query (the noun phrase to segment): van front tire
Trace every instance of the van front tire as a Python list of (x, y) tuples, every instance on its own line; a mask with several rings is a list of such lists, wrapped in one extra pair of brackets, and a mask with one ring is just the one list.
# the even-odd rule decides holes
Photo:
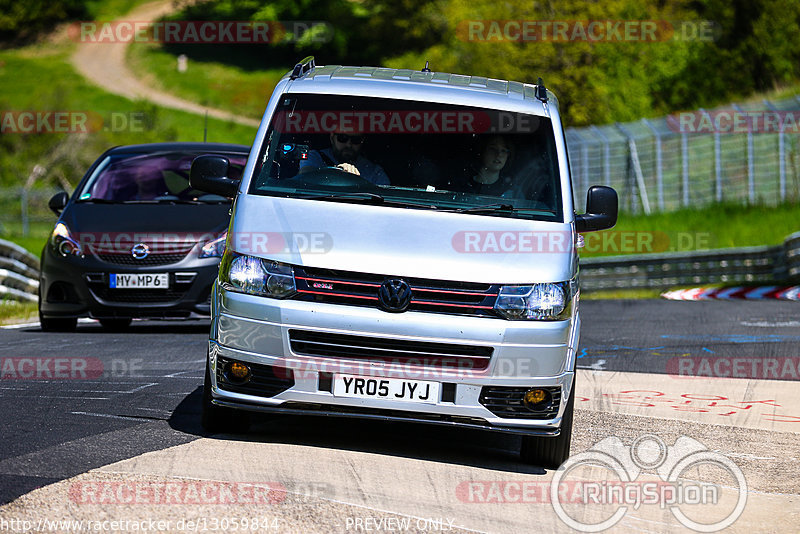
[(575, 378), (573, 378), (572, 388), (562, 421), (560, 434), (556, 437), (523, 436), (520, 454), (522, 461), (527, 464), (531, 464), (554, 470), (559, 468), (569, 457), (574, 412)]

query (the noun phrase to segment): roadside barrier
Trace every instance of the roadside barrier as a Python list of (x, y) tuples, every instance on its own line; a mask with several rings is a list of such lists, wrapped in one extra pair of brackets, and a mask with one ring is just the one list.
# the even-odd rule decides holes
[(39, 260), (32, 254), (14, 243), (0, 239), (0, 300), (6, 299), (18, 301), (37, 301), (39, 282)]
[(721, 283), (784, 283), (800, 279), (800, 231), (789, 236), (782, 245), (722, 249), (703, 251), (679, 252), (581, 259), (581, 287), (586, 290), (638, 288), (666, 289), (678, 286)]
[[(702, 251), (631, 255), (581, 259), (581, 285), (584, 290), (644, 288), (660, 289), (701, 284), (773, 283), (789, 285), (800, 280), (800, 231), (789, 236), (782, 245), (723, 249)], [(38, 258), (16, 244), (0, 239), (0, 300), (36, 301), (38, 293), (39, 263)]]
[(687, 300), (691, 301), (704, 300), (758, 300), (771, 299), (800, 301), (800, 286), (761, 286), (755, 287), (697, 288), (674, 290), (663, 293), (660, 297), (670, 300)]

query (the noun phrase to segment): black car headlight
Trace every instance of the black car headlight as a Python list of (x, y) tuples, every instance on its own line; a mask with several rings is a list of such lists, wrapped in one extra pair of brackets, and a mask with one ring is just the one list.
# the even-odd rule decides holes
[(71, 255), (76, 256), (83, 256), (82, 246), (73, 238), (67, 226), (63, 223), (59, 222), (55, 227), (50, 237), (49, 242), (52, 249), (59, 254), (64, 257)]
[(294, 273), (291, 265), (247, 255), (226, 252), (220, 267), (219, 278), (223, 288), (233, 291), (249, 294), (283, 299), (292, 296), (296, 291)]
[(206, 242), (203, 244), (199, 253), (199, 258), (218, 257), (222, 257), (225, 249), (227, 236), (227, 230), (219, 236)]
[(509, 285), (501, 287), (494, 308), (499, 315), (508, 320), (534, 320), (551, 321), (568, 319), (571, 315), (575, 284), (570, 281), (553, 283), (539, 283), (528, 285)]

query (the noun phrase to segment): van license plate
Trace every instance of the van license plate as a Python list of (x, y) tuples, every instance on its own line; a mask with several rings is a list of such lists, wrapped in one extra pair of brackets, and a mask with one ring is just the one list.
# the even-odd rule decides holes
[(146, 274), (110, 274), (109, 288), (158, 289), (168, 289), (169, 283), (169, 277), (168, 273), (150, 273)]
[(339, 397), (372, 398), (421, 403), (436, 404), (439, 399), (439, 389), (440, 385), (438, 382), (348, 375), (336, 374), (334, 378), (334, 395)]

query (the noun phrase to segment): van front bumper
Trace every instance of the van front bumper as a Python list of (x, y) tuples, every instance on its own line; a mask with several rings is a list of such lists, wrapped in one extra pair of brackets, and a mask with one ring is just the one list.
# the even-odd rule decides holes
[[(393, 314), (373, 308), (272, 299), (228, 291), (221, 288), (214, 292), (209, 359), (213, 402), (217, 405), (255, 411), (421, 422), (525, 434), (556, 436), (573, 386), (575, 351), (578, 340), (579, 320), (577, 316), (565, 321), (519, 321), (417, 312)], [(379, 359), (360, 356), (355, 357), (308, 354), (296, 338), (310, 335), (317, 339), (379, 340), (382, 346), (403, 347), (471, 347), (490, 357), (477, 365), (462, 365), (476, 360), (419, 356), (401, 360), (393, 358)], [(337, 374), (440, 382), (440, 398), (427, 404), (377, 398), (353, 398), (333, 395), (330, 382)], [(514, 403), (521, 392), (532, 387), (543, 388), (553, 392), (554, 403), (547, 411), (527, 414), (517, 406), (505, 409), (489, 402), (487, 392), (509, 396), (509, 402)], [(240, 362), (269, 375), (257, 383), (271, 384), (262, 391), (250, 387), (244, 390), (225, 383), (219, 362)]]

